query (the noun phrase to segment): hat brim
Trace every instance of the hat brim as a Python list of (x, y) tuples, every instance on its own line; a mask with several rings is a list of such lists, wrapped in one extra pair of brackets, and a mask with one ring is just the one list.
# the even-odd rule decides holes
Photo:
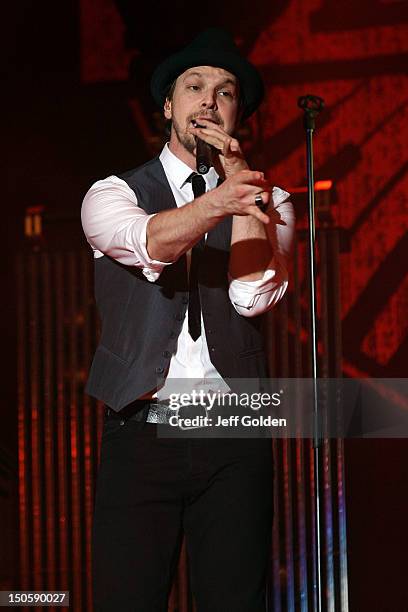
[(264, 95), (264, 88), (262, 80), (256, 68), (243, 57), (231, 52), (214, 53), (210, 50), (201, 50), (187, 53), (182, 51), (171, 56), (162, 62), (154, 71), (151, 81), (151, 91), (154, 99), (159, 106), (163, 106), (170, 87), (174, 80), (188, 69), (197, 66), (212, 66), (225, 69), (235, 75), (239, 82), (241, 98), (243, 105), (243, 119), (247, 118), (259, 107)]

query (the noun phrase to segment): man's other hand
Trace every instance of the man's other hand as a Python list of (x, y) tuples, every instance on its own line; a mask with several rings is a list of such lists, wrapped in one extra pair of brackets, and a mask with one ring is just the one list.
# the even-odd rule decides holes
[(266, 181), (262, 172), (249, 170), (242, 170), (228, 178), (217, 188), (205, 195), (211, 203), (216, 209), (218, 214), (222, 216), (236, 215), (241, 216), (245, 216), (250, 215), (265, 224), (269, 224), (269, 216), (263, 213), (255, 202), (255, 196), (261, 196), (263, 205), (268, 205), (271, 195), (271, 185)]

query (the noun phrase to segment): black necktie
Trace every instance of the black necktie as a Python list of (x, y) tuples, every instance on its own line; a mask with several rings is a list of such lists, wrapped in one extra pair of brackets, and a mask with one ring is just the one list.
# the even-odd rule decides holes
[[(190, 335), (194, 341), (201, 335), (201, 312), (199, 291), (198, 284), (198, 273), (200, 257), (205, 244), (205, 240), (203, 236), (198, 243), (192, 247), (189, 277), (189, 294), (188, 317), (188, 326)], [(200, 175), (196, 173), (192, 173), (188, 179), (192, 184), (194, 198), (197, 198), (205, 193), (206, 187), (204, 178)]]

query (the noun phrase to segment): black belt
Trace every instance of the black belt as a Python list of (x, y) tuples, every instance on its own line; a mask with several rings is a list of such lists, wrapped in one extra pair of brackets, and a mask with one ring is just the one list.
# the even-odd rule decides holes
[(110, 419), (114, 419), (124, 421), (130, 420), (141, 421), (146, 421), (149, 412), (151, 408), (157, 407), (160, 405), (156, 401), (149, 399), (145, 400), (137, 400), (127, 405), (119, 411), (117, 412), (105, 405), (106, 411), (106, 416)]
[[(183, 412), (188, 416), (192, 416), (196, 415), (203, 416), (208, 416), (208, 411), (207, 407), (203, 405), (189, 406), (183, 406), (177, 410), (171, 409), (167, 402), (159, 402), (153, 399), (146, 400), (136, 400), (122, 409), (118, 413), (106, 405), (106, 417), (110, 419), (115, 419), (120, 420), (123, 425), (127, 420), (131, 420), (145, 423), (168, 424), (171, 416), (183, 416)], [(182, 426), (181, 429), (191, 429), (187, 426)], [(193, 414), (189, 415), (192, 410)]]

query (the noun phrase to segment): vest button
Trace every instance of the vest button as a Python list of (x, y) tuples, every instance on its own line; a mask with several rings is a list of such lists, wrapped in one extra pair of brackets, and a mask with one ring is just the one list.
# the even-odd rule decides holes
[(178, 321), (182, 321), (184, 319), (184, 315), (181, 313), (177, 314), (176, 314), (174, 318)]
[(174, 337), (175, 339), (177, 335), (175, 331), (171, 331), (170, 336), (170, 338), (174, 339)]
[(164, 368), (162, 367), (156, 367), (155, 370), (157, 374), (160, 374), (164, 372)]
[(185, 296), (182, 299), (182, 304), (188, 304), (189, 299), (187, 298), (189, 297)]
[(214, 348), (216, 347), (211, 347), (210, 350), (213, 354), (214, 353), (216, 349)]
[(171, 353), (168, 351), (164, 351), (163, 353), (163, 357), (168, 358), (172, 357), (171, 356)]

